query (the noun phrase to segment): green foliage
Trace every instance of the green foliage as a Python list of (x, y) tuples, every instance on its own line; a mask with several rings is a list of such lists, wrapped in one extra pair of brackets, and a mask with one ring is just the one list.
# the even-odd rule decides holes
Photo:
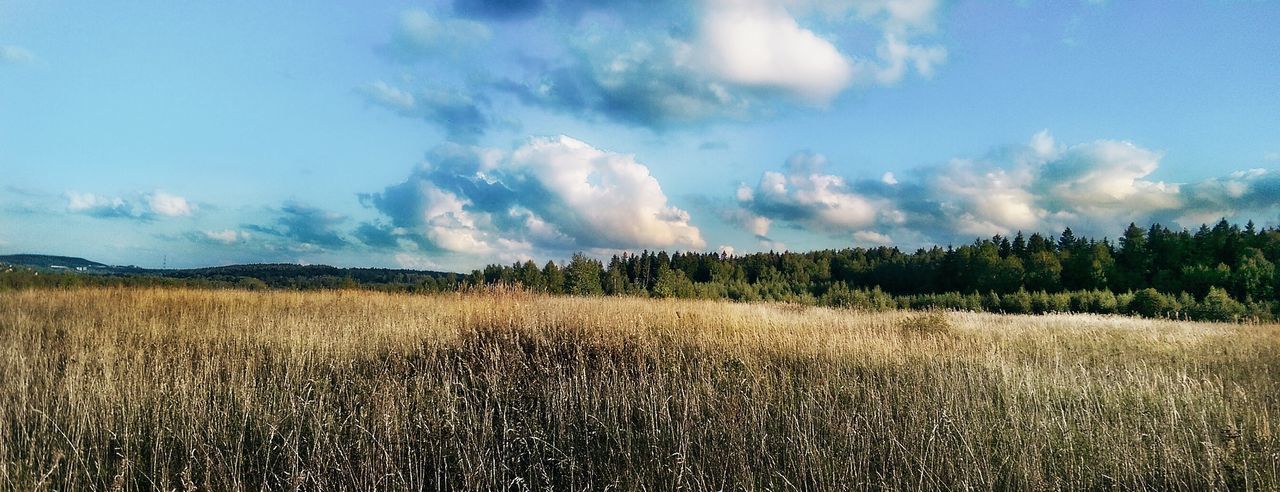
[(554, 294), (560, 294), (565, 292), (565, 278), (564, 271), (557, 266), (553, 261), (548, 261), (544, 266), (542, 270), (542, 279), (546, 286), (546, 292)]
[(1016, 292), (1005, 296), (1001, 300), (1001, 308), (1002, 312), (1013, 314), (1028, 314), (1033, 312), (1033, 305), (1032, 296), (1025, 290), (1021, 289)]
[(571, 295), (588, 296), (602, 295), (604, 291), (602, 285), (603, 265), (597, 260), (588, 257), (581, 253), (575, 253), (565, 269), (565, 292)]
[(1138, 291), (1132, 294), (1132, 300), (1129, 304), (1128, 311), (1132, 313), (1145, 317), (1165, 317), (1177, 310), (1178, 304), (1175, 298), (1161, 293), (1153, 288), (1147, 288)]
[(1245, 314), (1245, 305), (1231, 298), (1226, 290), (1214, 287), (1206, 295), (1194, 308), (1193, 315), (1196, 319), (1212, 321), (1235, 321)]
[(653, 290), (653, 296), (660, 298), (689, 298), (694, 297), (695, 290), (694, 285), (686, 276), (683, 271), (666, 268), (660, 271), (657, 281)]
[(247, 277), (240, 280), (236, 283), (237, 287), (246, 290), (266, 290), (270, 288), (266, 283), (261, 280), (254, 278)]
[(992, 291), (982, 297), (981, 305), (984, 310), (990, 312), (998, 312), (1003, 308), (1002, 299), (996, 292)]
[(1235, 293), (1239, 298), (1260, 299), (1270, 299), (1275, 294), (1274, 285), (1276, 270), (1275, 265), (1267, 259), (1262, 251), (1256, 248), (1246, 248), (1238, 262), (1238, 266), (1233, 274), (1233, 282), (1235, 286)]
[[(1145, 231), (1131, 223), (1116, 244), (1077, 236), (1068, 228), (1058, 237), (1018, 233), (1013, 239), (997, 236), (957, 247), (920, 249), (909, 253), (890, 247), (793, 252), (769, 252), (732, 256), (715, 253), (644, 251), (613, 256), (606, 267), (598, 260), (579, 253), (563, 266), (549, 260), (541, 270), (532, 261), (488, 266), (469, 275), (377, 269), (342, 269), (320, 265), (244, 265), (204, 269), (156, 272), (133, 269), (132, 273), (88, 275), (0, 266), (0, 289), (94, 285), (179, 285), (255, 289), (300, 289), (359, 288), (430, 293), (470, 286), (513, 284), (535, 292), (581, 295), (613, 295), (769, 301), (875, 310), (905, 307), (1020, 313), (1085, 312), (1180, 318), (1236, 319), (1243, 317), (1262, 319), (1280, 309), (1276, 296), (1280, 278), (1275, 265), (1280, 259), (1280, 229), (1240, 228), (1222, 221), (1194, 232), (1175, 231), (1156, 224)], [(1215, 288), (1237, 303), (1214, 300), (1211, 309), (1200, 305)], [(1235, 303), (1245, 308), (1235, 315)]]

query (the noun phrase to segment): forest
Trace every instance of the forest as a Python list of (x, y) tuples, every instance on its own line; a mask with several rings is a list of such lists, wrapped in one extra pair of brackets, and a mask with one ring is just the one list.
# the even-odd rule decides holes
[(606, 262), (578, 252), (567, 262), (493, 264), (467, 274), (293, 265), (245, 265), (187, 270), (155, 270), (134, 274), (91, 275), (12, 268), (0, 271), (0, 289), (105, 285), (304, 290), (355, 288), (396, 292), (440, 292), (500, 285), (553, 294), (768, 301), (874, 310), (929, 308), (1021, 314), (1060, 312), (1114, 313), (1173, 319), (1270, 321), (1280, 315), (1276, 294), (1280, 281), (1275, 265), (1280, 259), (1280, 228), (1258, 228), (1251, 222), (1242, 227), (1223, 220), (1211, 227), (1205, 224), (1195, 231), (1176, 230), (1157, 224), (1144, 228), (1131, 223), (1116, 240), (1077, 237), (1069, 227), (1057, 236), (1038, 234), (997, 236), (958, 246), (922, 248), (910, 253), (895, 247), (857, 248), (803, 252), (764, 252), (740, 255), (718, 253), (647, 251), (615, 255)]
[(1244, 317), (1266, 320), (1275, 318), (1277, 282), (1275, 262), (1280, 260), (1280, 229), (1258, 229), (1251, 221), (1242, 228), (1223, 219), (1212, 227), (1203, 224), (1197, 231), (1175, 230), (1156, 224), (1144, 229), (1131, 223), (1116, 240), (1077, 237), (1069, 227), (1056, 237), (1038, 234), (991, 237), (956, 247), (934, 247), (907, 253), (895, 247), (859, 248), (805, 252), (767, 252), (733, 256), (716, 253), (645, 252), (612, 256), (607, 264), (579, 253), (562, 267), (550, 261), (540, 268), (531, 261), (509, 265), (491, 265), (471, 273), (469, 284), (516, 284), (532, 290), (579, 295), (629, 295), (690, 298), (725, 298), (740, 301), (765, 300), (869, 309), (938, 308), (1011, 313), (1077, 312), (1134, 314), (1153, 317), (1229, 320)]

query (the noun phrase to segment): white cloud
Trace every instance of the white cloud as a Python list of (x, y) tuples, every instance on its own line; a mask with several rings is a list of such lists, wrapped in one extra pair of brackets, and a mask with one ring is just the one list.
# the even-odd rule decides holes
[(739, 202), (749, 213), (745, 219), (739, 219), (739, 223), (748, 226), (756, 236), (764, 236), (768, 229), (768, 218), (803, 224), (812, 228), (836, 231), (858, 229), (875, 224), (883, 213), (893, 211), (886, 200), (869, 197), (853, 191), (843, 177), (823, 173), (827, 158), (816, 154), (798, 153), (787, 161), (784, 173), (768, 171), (763, 174), (755, 190), (744, 190), (740, 186), (737, 196)]
[(395, 247), (402, 238), (424, 247), (458, 254), (524, 258), (536, 247), (562, 249), (610, 250), (639, 248), (702, 249), (706, 245), (686, 211), (670, 205), (657, 180), (633, 156), (604, 151), (566, 136), (533, 139), (508, 154), (493, 150), (448, 145), (432, 152), (427, 163), (419, 168), (403, 183), (387, 187), (383, 192), (361, 196), (365, 203), (379, 210), (390, 220), (390, 224), (364, 224), (359, 232), (365, 244)]
[(400, 268), (416, 270), (441, 270), (441, 265), (429, 258), (423, 256), (406, 253), (398, 253), (394, 255), (394, 260)]
[(463, 206), (468, 203), (455, 195), (438, 189), (424, 183), (423, 189), (424, 207), (421, 213), (424, 220), (424, 234), (432, 243), (446, 250), (454, 252), (486, 253), (492, 248), (485, 239), (485, 233), (478, 228), (476, 220)]
[(0, 45), (0, 63), (6, 63), (21, 64), (34, 62), (36, 59), (35, 55), (27, 49), (18, 46), (8, 45)]
[(882, 176), (881, 181), (888, 185), (895, 185), (899, 183), (896, 177), (893, 172), (885, 172)]
[(170, 217), (189, 216), (194, 212), (195, 206), (182, 197), (159, 191), (151, 194), (135, 194), (128, 198), (114, 197), (71, 191), (66, 193), (67, 203), (67, 211), (102, 218), (126, 218), (140, 220), (151, 220), (161, 217)]
[(721, 245), (716, 248), (723, 255), (734, 256), (736, 251), (734, 247), (729, 245)]
[(248, 241), (251, 237), (250, 233), (243, 231), (239, 231), (232, 229), (224, 229), (226, 230), (216, 231), (211, 230), (201, 231), (201, 236), (206, 240), (220, 243), (226, 245), (231, 245), (242, 242)]
[(699, 38), (695, 45), (697, 62), (719, 78), (743, 86), (785, 90), (815, 104), (825, 104), (851, 83), (854, 67), (833, 43), (800, 26), (781, 3), (765, 0), (710, 0), (701, 24)]
[(472, 202), (454, 193), (444, 190), (428, 179), (415, 176), (404, 183), (391, 187), (374, 197), (374, 204), (391, 214), (396, 226), (385, 233), (391, 237), (422, 240), (436, 248), (447, 252), (482, 254), (491, 251), (489, 233), (481, 228), (482, 222), (477, 215), (466, 208)]
[(869, 2), (880, 5), (888, 15), (892, 28), (899, 30), (904, 30), (910, 28), (931, 30), (935, 22), (935, 18), (941, 0), (885, 0), (878, 2)]
[(1152, 180), (1163, 155), (1126, 141), (1102, 140), (1068, 146), (1059, 145), (1047, 131), (1041, 131), (1024, 146), (1006, 147), (984, 159), (955, 159), (946, 164), (918, 170), (910, 179), (889, 174), (878, 180), (848, 182), (838, 176), (822, 172), (826, 160), (802, 153), (788, 160), (784, 173), (766, 170), (755, 190), (741, 188), (735, 193), (741, 208), (722, 214), (727, 221), (763, 237), (751, 220), (773, 220), (838, 237), (840, 232), (852, 234), (856, 243), (873, 244), (890, 237), (946, 242), (996, 234), (1008, 235), (1017, 230), (1051, 232), (1070, 226), (1083, 233), (1105, 235), (1130, 222), (1157, 222), (1188, 227), (1250, 211), (1270, 217), (1280, 209), (1280, 171), (1257, 169), (1236, 172), (1224, 177), (1186, 184)]
[(856, 242), (864, 245), (883, 246), (892, 244), (892, 239), (887, 235), (873, 231), (857, 231), (853, 233), (853, 238)]
[(936, 29), (937, 19), (941, 4), (940, 0), (786, 0), (785, 2), (798, 11), (817, 11), (827, 18), (839, 21), (855, 21), (876, 26), (880, 31), (880, 38), (874, 49), (874, 56), (858, 56), (853, 63), (854, 80), (865, 84), (892, 85), (898, 83), (912, 70), (926, 78), (931, 77), (938, 66), (946, 62), (948, 54), (946, 48), (940, 45), (928, 45), (915, 41), (922, 35), (929, 35)]
[(1049, 159), (1055, 156), (1059, 150), (1055, 140), (1046, 128), (1035, 134), (1032, 138), (1028, 146), (1037, 158), (1044, 160)]
[(908, 72), (908, 68), (914, 68), (916, 72), (927, 78), (933, 75), (934, 67), (945, 62), (947, 57), (947, 50), (939, 46), (925, 46), (911, 44), (899, 35), (887, 33), (876, 50), (878, 62), (861, 66), (872, 75), (876, 83), (883, 85), (892, 85), (901, 81)]
[(169, 217), (189, 216), (193, 213), (193, 206), (183, 197), (162, 192), (157, 192), (146, 197), (151, 213)]
[(580, 231), (602, 245), (629, 247), (683, 247), (700, 249), (706, 246), (697, 228), (689, 224), (689, 213), (670, 205), (657, 180), (649, 172), (648, 168), (635, 160), (634, 156), (607, 152), (566, 136), (536, 139), (516, 150), (511, 157), (512, 167), (526, 171), (559, 200), (558, 213), (544, 218), (564, 231)]
[(1203, 223), (1213, 221), (1225, 216), (1233, 216), (1243, 211), (1258, 210), (1274, 210), (1280, 203), (1280, 171), (1256, 168), (1232, 173), (1227, 176), (1184, 185), (1180, 189), (1180, 195), (1186, 205), (1182, 208), (1183, 216), (1179, 218), (1182, 223)]
[(958, 228), (961, 232), (980, 235), (1006, 234), (1013, 230), (1034, 227), (1044, 212), (1035, 205), (1035, 196), (1027, 190), (1032, 178), (1029, 174), (966, 160), (955, 160), (935, 174), (928, 184), (933, 197), (944, 209), (956, 215)]
[(767, 236), (771, 225), (772, 221), (766, 217), (756, 216), (752, 215), (747, 220), (747, 229), (758, 237)]
[(935, 0), (700, 0), (683, 2), (569, 2), (590, 5), (590, 23), (577, 16), (543, 16), (540, 21), (552, 23), (550, 44), (560, 43), (563, 53), (545, 54), (493, 85), (520, 98), (525, 103), (576, 115), (602, 116), (619, 122), (660, 129), (719, 121), (746, 120), (774, 116), (793, 103), (823, 107), (854, 85), (892, 85), (914, 71), (928, 78), (947, 57), (945, 47), (919, 42), (933, 32), (940, 3)]
[(67, 193), (68, 202), (67, 207), (68, 211), (78, 213), (107, 213), (112, 215), (119, 214), (131, 214), (129, 205), (121, 198), (117, 197), (107, 197), (96, 195), (92, 193), (81, 193), (72, 191)]

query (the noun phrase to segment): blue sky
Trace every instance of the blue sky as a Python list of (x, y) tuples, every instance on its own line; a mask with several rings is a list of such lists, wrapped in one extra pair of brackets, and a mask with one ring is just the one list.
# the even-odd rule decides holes
[(567, 258), (575, 250), (601, 256), (644, 249), (730, 251), (953, 244), (1020, 230), (1056, 233), (1064, 227), (1112, 238), (1131, 220), (1192, 228), (1223, 217), (1280, 226), (1280, 29), (1280, 1), (1174, 1), (701, 0), (348, 2), (83, 2), (0, 0), (0, 253), (32, 252), (81, 256), (114, 264), (199, 266), (246, 262), (294, 262), (464, 271), (486, 263)]

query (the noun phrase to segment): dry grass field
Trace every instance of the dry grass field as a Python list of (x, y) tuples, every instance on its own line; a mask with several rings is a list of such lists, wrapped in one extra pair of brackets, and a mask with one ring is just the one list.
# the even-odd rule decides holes
[(312, 293), (118, 289), (0, 292), (0, 490), (275, 489), (883, 489), (1275, 489), (1280, 487), (1280, 326), (1198, 324), (1086, 316), (1022, 317), (959, 313), (867, 313), (776, 305), (605, 298), (554, 298), (511, 292), (417, 296), (348, 291)]

